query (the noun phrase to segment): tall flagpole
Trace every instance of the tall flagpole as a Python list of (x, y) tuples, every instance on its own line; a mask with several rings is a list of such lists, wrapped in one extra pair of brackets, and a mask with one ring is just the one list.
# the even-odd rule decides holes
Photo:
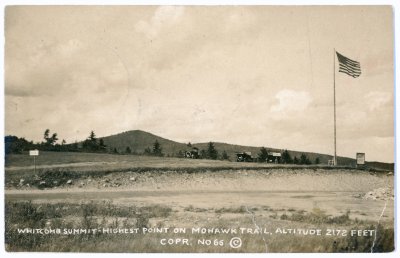
[(336, 52), (334, 48), (334, 56), (333, 54), (334, 59), (334, 63), (333, 78), (333, 83), (334, 107), (334, 158), (333, 163), (335, 167), (337, 164), (336, 147), (336, 97), (335, 80), (335, 73), (336, 69), (335, 66), (336, 58), (335, 56)]

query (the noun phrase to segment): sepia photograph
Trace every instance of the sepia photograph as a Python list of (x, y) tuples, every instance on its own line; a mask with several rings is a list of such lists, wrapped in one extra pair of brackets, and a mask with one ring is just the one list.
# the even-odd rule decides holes
[(389, 253), (395, 251), (395, 159), (395, 56), (394, 7), (390, 5), (86, 5), (4, 5), (4, 239), (5, 252), (102, 253)]

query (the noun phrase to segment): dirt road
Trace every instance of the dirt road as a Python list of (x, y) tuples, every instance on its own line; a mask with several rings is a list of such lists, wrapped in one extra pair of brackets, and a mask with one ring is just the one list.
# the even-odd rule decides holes
[[(266, 206), (276, 210), (281, 209), (293, 209), (310, 211), (315, 208), (321, 209), (332, 215), (339, 215), (349, 210), (355, 217), (373, 220), (378, 219), (385, 201), (379, 201), (367, 200), (357, 197), (363, 193), (357, 192), (313, 192), (297, 191), (289, 192), (267, 191), (186, 191), (132, 191), (128, 190), (122, 191), (115, 190), (113, 191), (96, 191), (92, 192), (84, 191), (55, 191), (51, 192), (45, 191), (30, 193), (13, 191), (6, 193), (6, 200), (30, 200), (36, 202), (50, 203), (65, 202), (83, 202), (109, 200), (116, 204), (128, 205), (133, 204), (137, 205), (160, 204), (179, 209), (183, 209), (191, 205), (197, 208), (203, 208), (210, 209), (238, 207), (242, 206), (257, 207)], [(393, 202), (389, 202), (384, 220), (389, 220), (393, 219)]]
[[(130, 205), (163, 204), (181, 211), (190, 206), (205, 209), (213, 209), (239, 207), (243, 205), (257, 207), (270, 207), (275, 210), (284, 209), (292, 209), (310, 211), (317, 208), (323, 210), (328, 214), (337, 215), (350, 211), (353, 217), (361, 219), (377, 220), (380, 215), (385, 204), (386, 208), (383, 220), (393, 220), (393, 175), (379, 174), (362, 171), (332, 170), (313, 170), (309, 169), (293, 170), (275, 169), (262, 171), (250, 170), (207, 172), (198, 173), (166, 172), (156, 172), (136, 173), (132, 172), (114, 173), (98, 178), (82, 178), (60, 188), (41, 190), (24, 187), (16, 188), (10, 188), (6, 190), (6, 200), (31, 200), (35, 202), (82, 202), (107, 200), (117, 204)], [(388, 195), (379, 197), (374, 200), (365, 198), (366, 194), (375, 189), (387, 189)]]

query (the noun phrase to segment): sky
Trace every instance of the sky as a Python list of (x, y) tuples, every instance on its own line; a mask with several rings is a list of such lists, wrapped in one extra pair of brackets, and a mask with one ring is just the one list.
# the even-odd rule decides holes
[[(5, 14), (5, 133), (40, 142), (47, 128), (69, 143), (86, 139), (92, 129), (100, 137), (136, 129), (147, 131), (165, 138), (181, 142), (206, 142), (211, 141), (333, 154), (333, 82), (335, 77), (337, 118), (337, 155), (355, 158), (356, 152), (365, 152), (367, 161), (394, 162), (394, 60), (393, 12), (391, 6), (132, 6), (7, 6)], [(338, 72), (338, 63), (334, 56), (334, 49), (346, 57), (360, 62), (362, 73), (357, 79)]]

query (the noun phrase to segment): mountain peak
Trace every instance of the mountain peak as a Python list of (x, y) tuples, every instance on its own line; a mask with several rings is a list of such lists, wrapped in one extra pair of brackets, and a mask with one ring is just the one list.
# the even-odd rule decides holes
[(154, 143), (157, 141), (160, 143), (164, 153), (171, 155), (178, 153), (180, 149), (181, 150), (185, 150), (186, 144), (180, 143), (170, 140), (161, 137), (145, 131), (141, 130), (130, 130), (117, 134), (105, 137), (101, 137), (106, 145), (114, 149), (115, 148), (120, 152), (124, 152), (128, 146), (134, 153), (143, 153), (147, 147), (148, 148), (152, 149)]

